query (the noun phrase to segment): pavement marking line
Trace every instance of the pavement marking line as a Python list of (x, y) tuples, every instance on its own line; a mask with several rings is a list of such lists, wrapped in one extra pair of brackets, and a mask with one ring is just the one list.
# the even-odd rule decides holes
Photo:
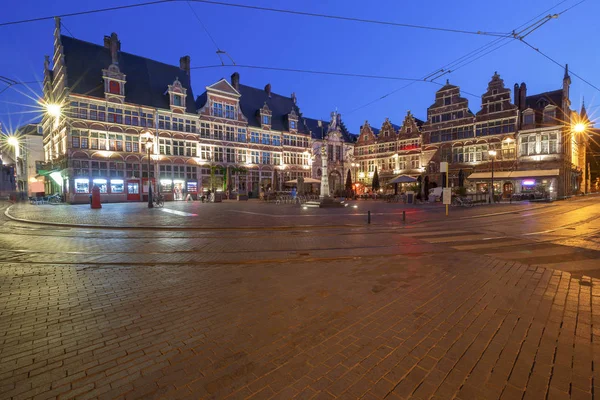
[[(227, 210), (233, 212), (247, 214), (272, 217), (275, 218), (282, 218), (305, 217), (350, 217), (367, 216), (367, 213), (354, 213), (342, 214), (344, 213), (336, 214), (308, 214), (278, 215), (237, 210)], [(396, 215), (400, 217), (402, 216), (402, 212), (388, 213), (378, 213), (372, 212), (371, 214), (372, 216), (383, 215)], [(412, 210), (404, 212), (407, 214), (413, 214), (423, 212), (420, 210)]]
[(465, 251), (481, 249), (492, 249), (503, 248), (522, 244), (522, 241), (508, 241), (502, 244), (496, 243), (487, 243), (467, 245), (456, 245), (450, 246), (457, 250)]
[(481, 234), (476, 234), (472, 235), (468, 235), (460, 237), (440, 237), (428, 239), (424, 238), (420, 238), (423, 240), (429, 243), (435, 244), (436, 243), (448, 243), (460, 241), (471, 240), (481, 240)]
[(176, 210), (165, 208), (160, 209), (165, 212), (181, 216), (198, 216), (198, 214), (189, 213)]

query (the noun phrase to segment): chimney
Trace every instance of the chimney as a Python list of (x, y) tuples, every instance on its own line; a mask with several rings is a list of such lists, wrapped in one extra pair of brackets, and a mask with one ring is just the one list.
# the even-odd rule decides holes
[(294, 104), (298, 103), (297, 102), (297, 99), (294, 91), (291, 95), (291, 98)]
[(240, 76), (238, 72), (234, 72), (231, 76), (231, 83), (232, 87), (239, 91), (239, 84)]
[(190, 56), (188, 55), (187, 55), (180, 58), (180, 69), (186, 72), (186, 74), (188, 77), (190, 76), (191, 64)]
[(265, 87), (264, 89), (270, 99), (271, 96), (271, 85), (269, 82)]
[(514, 99), (514, 103), (517, 107), (518, 108), (520, 107), (519, 102), (519, 87), (518, 83), (515, 83), (514, 86), (514, 90), (513, 95)]
[(526, 102), (527, 92), (526, 84), (524, 82), (520, 84), (519, 97), (519, 108), (521, 111), (525, 110), (526, 106)]
[(114, 64), (118, 64), (118, 53), (121, 49), (121, 44), (116, 33), (112, 32), (110, 36), (104, 36), (104, 47), (109, 49), (111, 54), (112, 63)]

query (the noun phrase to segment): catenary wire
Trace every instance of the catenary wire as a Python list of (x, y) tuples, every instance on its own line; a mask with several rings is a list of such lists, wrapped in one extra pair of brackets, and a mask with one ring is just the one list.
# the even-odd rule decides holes
[[(230, 7), (297, 15), (355, 22), (408, 28), (446, 32), (450, 33), (467, 34), (484, 36), (506, 37), (511, 35), (507, 33), (465, 30), (413, 24), (399, 23), (388, 21), (376, 20), (336, 15), (320, 13), (307, 12), (288, 9), (284, 9), (225, 2), (208, 0), (188, 0), (198, 3), (202, 3)], [(158, 4), (180, 1), (183, 0), (156, 0), (142, 3), (82, 11), (57, 15), (59, 17), (67, 17), (97, 13)], [(50, 20), (57, 16), (49, 16), (10, 21), (4, 22), (0, 22), (0, 27), (39, 21)]]
[(273, 12), (313, 17), (342, 20), (347, 21), (383, 25), (408, 28), (429, 30), (456, 33), (489, 36), (504, 37), (511, 35), (508, 33), (503, 33), (479, 31), (475, 31), (427, 26), (423, 25), (399, 23), (394, 22), (343, 16), (329, 14), (308, 12), (286, 9), (275, 8), (233, 3), (211, 0), (189, 0), (194, 2), (201, 3), (224, 6), (248, 9)]
[(62, 17), (60, 18), (75, 16), (91, 14), (103, 12), (112, 11), (130, 8), (138, 7), (142, 7), (150, 5), (172, 2), (176, 0), (157, 0), (153, 1), (128, 5), (89, 10), (77, 12), (68, 13), (57, 15), (41, 17), (19, 20), (3, 22), (0, 22), (0, 26), (6, 26), (26, 23), (35, 22), (54, 19), (56, 17)]
[[(486, 52), (485, 55), (497, 50), (505, 45), (500, 43), (510, 38), (497, 38), (488, 43), (468, 53), (432, 72), (422, 78), (431, 80), (436, 79), (446, 74), (449, 69), (457, 65), (459, 65), (470, 57), (473, 58), (479, 54), (495, 46), (497, 46), (491, 50)], [(557, 7), (565, 3), (570, 0), (563, 0), (555, 5), (545, 10), (531, 19), (515, 28), (512, 32), (511, 38), (514, 38), (515, 31), (525, 27), (521, 32), (535, 25), (530, 23), (539, 21), (541, 17), (545, 15)], [(371, 101), (351, 110), (348, 114), (351, 114), (375, 103), (405, 89), (413, 84), (415, 82), (412, 82), (399, 88), (393, 90)], [(461, 89), (461, 93), (465, 93), (478, 98), (479, 97), (469, 93)], [(440, 72), (444, 72), (440, 75), (438, 75)], [(437, 74), (433, 79), (431, 77)], [(586, 0), (582, 0), (579, 4)], [(570, 8), (562, 12), (568, 11)], [(458, 68), (463, 68), (459, 66)]]

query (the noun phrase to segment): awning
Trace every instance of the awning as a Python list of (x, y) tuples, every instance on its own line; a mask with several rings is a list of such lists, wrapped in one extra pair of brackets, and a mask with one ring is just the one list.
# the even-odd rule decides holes
[[(533, 170), (511, 171), (502, 171), (494, 172), (494, 179), (518, 179), (527, 178), (550, 177), (559, 176), (559, 169), (550, 169), (548, 170)], [(475, 179), (487, 180), (491, 179), (492, 175), (491, 172), (478, 172), (472, 174), (468, 176), (467, 180), (477, 180)]]

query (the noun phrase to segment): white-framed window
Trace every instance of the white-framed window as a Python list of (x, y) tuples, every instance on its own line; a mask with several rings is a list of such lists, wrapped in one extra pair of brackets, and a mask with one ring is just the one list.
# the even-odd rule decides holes
[(162, 155), (170, 155), (172, 154), (171, 149), (171, 140), (169, 139), (165, 139), (161, 138), (160, 140), (159, 138), (159, 153)]
[(236, 108), (234, 105), (226, 104), (225, 107), (225, 117), (229, 119), (236, 119)]
[(223, 125), (217, 125), (217, 124), (213, 126), (214, 132), (214, 139), (221, 140), (223, 140), (224, 136), (224, 129)]
[(294, 120), (290, 120), (290, 129), (296, 129), (297, 125), (297, 122)]
[(172, 147), (173, 155), (177, 155), (181, 156), (185, 155), (185, 141), (181, 140), (173, 140), (172, 143)]
[(214, 161), (219, 162), (223, 162), (224, 160), (224, 149), (221, 147), (215, 147), (214, 150)]
[(209, 146), (200, 146), (200, 158), (203, 160), (212, 160), (212, 154), (211, 147)]
[(261, 154), (257, 151), (251, 151), (251, 163), (255, 164), (259, 164), (260, 160), (259, 161), (260, 155)]
[(223, 103), (217, 102), (213, 102), (212, 113), (213, 116), (219, 117), (223, 117), (224, 113), (223, 112), (224, 110)]
[(209, 123), (201, 122), (200, 127), (200, 137), (203, 138), (210, 138), (210, 125)]
[(272, 156), (273, 161), (273, 165), (281, 165), (281, 154), (279, 153), (273, 153)]

